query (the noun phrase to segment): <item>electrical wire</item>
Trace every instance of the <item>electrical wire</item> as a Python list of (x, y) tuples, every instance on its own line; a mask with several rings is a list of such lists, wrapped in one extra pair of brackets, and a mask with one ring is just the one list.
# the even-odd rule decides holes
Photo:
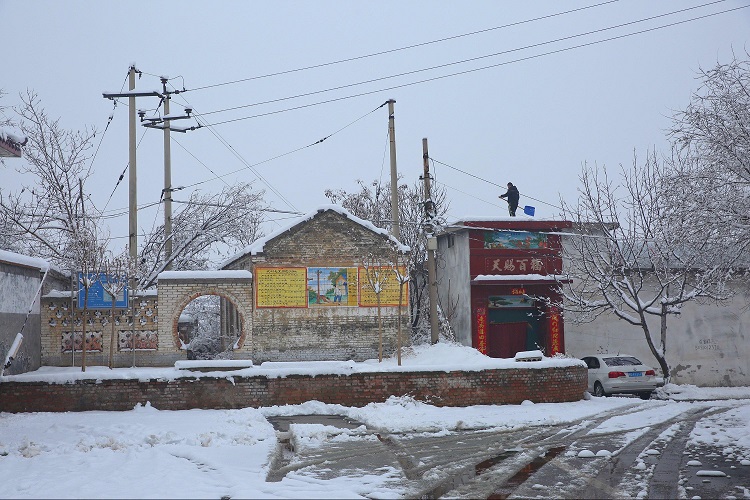
[(564, 15), (597, 7), (616, 2), (620, 0), (609, 0), (600, 3), (525, 20), (494, 27), (420, 43), (410, 45), (398, 48), (381, 51), (364, 55), (309, 66), (246, 78), (188, 89), (183, 91), (196, 91), (255, 80), (329, 66), (350, 62), (411, 49), (452, 40), (516, 26)]
[(608, 27), (537, 43), (498, 52), (461, 60), (395, 74), (329, 88), (266, 101), (231, 107), (202, 113), (204, 116), (219, 113), (279, 102), (333, 91), (401, 77), (481, 60), (551, 44), (620, 28), (672, 15), (726, 1), (727, 0), (716, 0), (708, 3), (653, 16)]
[(684, 24), (750, 7), (750, 5), (745, 5), (688, 19), (624, 34), (554, 50), (520, 58), (480, 67), (456, 72), (374, 90), (361, 92), (340, 97), (328, 99), (307, 104), (231, 119), (215, 122), (210, 125), (215, 126), (288, 112), (340, 101), (399, 89), (464, 75), (530, 60), (609, 42)]
[[(430, 159), (434, 162), (445, 166), (462, 173), (489, 184), (502, 188), (502, 186), (498, 184), (453, 166), (430, 157)], [(524, 193), (519, 193), (527, 198), (552, 207), (560, 210), (564, 210), (560, 207), (555, 205), (538, 199), (528, 195)], [(453, 189), (457, 189), (443, 183), (442, 184)]]
[[(322, 143), (326, 140), (337, 134), (383, 107), (388, 102), (385, 102), (374, 109), (368, 112), (344, 126), (322, 138), (306, 145), (253, 164), (246, 164), (246, 166), (221, 175), (221, 177), (232, 175), (247, 169), (251, 169), (254, 173), (255, 171), (254, 167), (300, 151)], [(214, 179), (207, 179), (205, 180), (179, 187), (179, 189), (183, 189), (193, 187), (210, 181)], [(289, 204), (294, 211), (296, 208)], [(211, 125), (206, 125), (210, 127)]]

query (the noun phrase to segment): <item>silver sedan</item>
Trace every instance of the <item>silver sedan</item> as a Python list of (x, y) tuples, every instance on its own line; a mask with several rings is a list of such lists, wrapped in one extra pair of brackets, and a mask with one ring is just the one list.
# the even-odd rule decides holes
[(598, 354), (585, 356), (581, 359), (588, 365), (588, 391), (595, 396), (606, 396), (612, 394), (635, 394), (644, 399), (649, 399), (653, 391), (662, 384), (661, 378), (657, 377), (654, 369), (644, 364), (636, 357), (624, 354)]

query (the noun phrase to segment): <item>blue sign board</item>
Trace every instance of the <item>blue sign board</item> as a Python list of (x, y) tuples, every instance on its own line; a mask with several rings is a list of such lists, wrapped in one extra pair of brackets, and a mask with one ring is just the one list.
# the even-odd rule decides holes
[(105, 284), (111, 281), (123, 282), (124, 286), (115, 299), (114, 308), (128, 308), (128, 290), (127, 279), (124, 275), (119, 277), (113, 276), (109, 276), (103, 273), (98, 274), (92, 273), (87, 274), (92, 282), (87, 295), (82, 283), (83, 279), (83, 273), (78, 272), (78, 303), (77, 308), (84, 309), (84, 296), (87, 300), (86, 309), (105, 309), (112, 308), (112, 295), (105, 290)]

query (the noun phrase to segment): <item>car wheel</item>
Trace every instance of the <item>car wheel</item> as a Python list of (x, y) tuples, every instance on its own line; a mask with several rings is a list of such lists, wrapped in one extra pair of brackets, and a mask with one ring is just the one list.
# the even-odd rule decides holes
[(597, 397), (603, 397), (607, 395), (605, 392), (601, 383), (597, 381), (594, 385), (594, 391), (593, 395)]
[(646, 391), (638, 394), (641, 399), (644, 400), (648, 400), (651, 398), (652, 392), (653, 391)]

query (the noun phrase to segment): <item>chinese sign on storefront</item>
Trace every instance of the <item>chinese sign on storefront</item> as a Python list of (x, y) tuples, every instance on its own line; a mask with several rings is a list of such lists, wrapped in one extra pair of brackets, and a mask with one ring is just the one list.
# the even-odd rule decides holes
[(545, 257), (504, 257), (500, 258), (485, 258), (485, 274), (547, 274), (547, 262)]

